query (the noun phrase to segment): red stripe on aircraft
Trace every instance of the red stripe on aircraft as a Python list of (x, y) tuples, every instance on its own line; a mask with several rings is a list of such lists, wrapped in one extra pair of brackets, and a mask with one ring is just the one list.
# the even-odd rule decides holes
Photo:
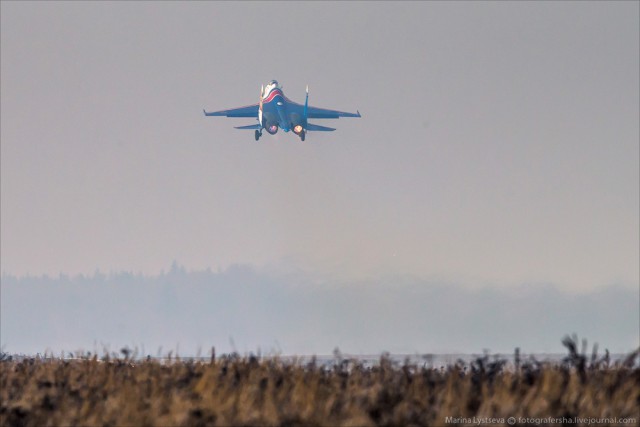
[(273, 89), (267, 96), (267, 97), (263, 99), (263, 103), (267, 103), (273, 100), (274, 97), (278, 95), (283, 96), (283, 94), (281, 90), (277, 89)]

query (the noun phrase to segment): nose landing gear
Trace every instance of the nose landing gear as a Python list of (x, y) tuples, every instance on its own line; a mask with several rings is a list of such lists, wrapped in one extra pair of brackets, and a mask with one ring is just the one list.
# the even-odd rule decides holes
[(255, 130), (255, 140), (258, 141), (262, 134), (263, 133), (258, 130)]

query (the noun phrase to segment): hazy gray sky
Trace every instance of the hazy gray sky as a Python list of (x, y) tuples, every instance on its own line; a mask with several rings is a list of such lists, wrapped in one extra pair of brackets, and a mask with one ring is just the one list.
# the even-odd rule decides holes
[[(176, 260), (189, 269), (224, 268), (233, 263), (291, 267), (334, 277), (359, 278), (395, 273), (474, 286), (549, 283), (569, 291), (618, 284), (636, 289), (639, 282), (639, 2), (369, 2), (185, 2), (1, 2), (1, 271), (16, 275), (128, 271), (157, 274)], [(256, 103), (261, 83), (278, 78), (289, 98), (303, 101), (305, 84), (309, 84), (311, 105), (362, 112), (363, 118), (321, 122), (339, 129), (333, 133), (311, 133), (305, 144), (289, 133), (254, 142), (252, 132), (232, 129), (253, 119), (204, 118), (201, 112)]]

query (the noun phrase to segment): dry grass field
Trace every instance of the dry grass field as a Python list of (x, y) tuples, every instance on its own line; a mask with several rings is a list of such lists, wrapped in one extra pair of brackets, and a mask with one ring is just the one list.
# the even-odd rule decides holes
[(228, 355), (204, 361), (176, 360), (137, 360), (126, 352), (119, 358), (87, 356), (74, 360), (48, 359), (12, 360), (6, 356), (0, 363), (0, 426), (180, 426), (273, 425), (306, 426), (437, 425), (554, 425), (570, 419), (576, 425), (639, 425), (640, 391), (640, 369), (637, 351), (622, 361), (611, 363), (607, 354), (603, 357), (578, 352), (576, 340), (568, 337), (563, 341), (569, 352), (563, 363), (553, 365), (532, 360), (516, 361), (516, 366), (506, 366), (506, 361), (480, 358), (467, 365), (461, 363), (435, 368), (408, 363), (396, 364), (383, 355), (375, 366), (366, 366), (356, 360), (338, 360), (331, 366), (321, 366), (314, 362), (286, 362), (276, 358), (243, 357)]

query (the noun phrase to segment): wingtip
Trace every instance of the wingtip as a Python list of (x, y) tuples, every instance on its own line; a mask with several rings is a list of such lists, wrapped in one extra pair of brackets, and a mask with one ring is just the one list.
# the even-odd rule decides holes
[(362, 117), (358, 109), (357, 112), (357, 117)]

